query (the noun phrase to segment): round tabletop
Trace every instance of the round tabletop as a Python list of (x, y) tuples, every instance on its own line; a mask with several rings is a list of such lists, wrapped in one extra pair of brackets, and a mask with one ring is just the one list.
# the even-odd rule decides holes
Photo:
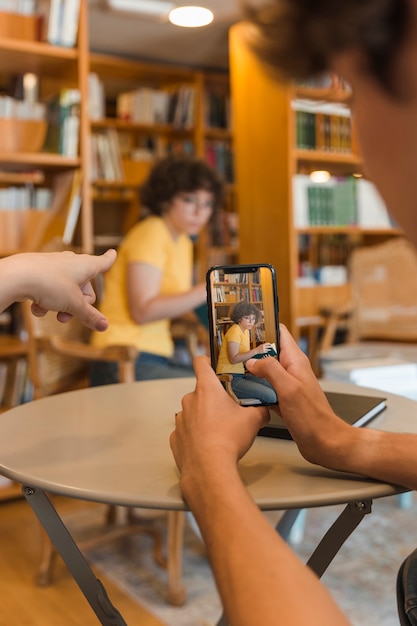
[[(2, 414), (0, 421), (0, 473), (26, 486), (37, 487), (52, 493), (98, 502), (158, 509), (184, 510), (185, 506), (179, 490), (178, 472), (169, 445), (169, 436), (174, 426), (174, 415), (181, 407), (181, 397), (194, 388), (194, 379), (187, 378), (112, 385), (85, 389), (49, 397), (18, 406)], [(261, 437), (257, 437), (251, 449), (240, 462), (241, 476), (253, 498), (263, 510), (273, 510), (322, 506), (391, 495), (404, 490), (355, 475), (332, 471), (310, 464), (302, 458), (294, 442)], [(371, 427), (394, 431), (417, 432), (417, 404), (407, 398), (341, 383), (322, 382), (324, 390), (388, 397), (387, 408), (372, 423)]]

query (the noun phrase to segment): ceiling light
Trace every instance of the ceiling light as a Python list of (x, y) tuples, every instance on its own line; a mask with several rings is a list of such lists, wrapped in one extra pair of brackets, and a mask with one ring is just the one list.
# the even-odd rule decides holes
[(330, 174), (328, 171), (324, 170), (316, 170), (310, 173), (310, 179), (315, 183), (324, 183), (330, 180)]
[(166, 15), (175, 7), (175, 3), (173, 2), (162, 0), (107, 0), (109, 7), (113, 10), (122, 12), (144, 14), (154, 16), (162, 16)]
[(206, 8), (198, 6), (183, 6), (172, 9), (169, 14), (169, 21), (175, 25), (185, 27), (199, 27), (207, 25), (212, 22), (214, 17), (212, 11)]

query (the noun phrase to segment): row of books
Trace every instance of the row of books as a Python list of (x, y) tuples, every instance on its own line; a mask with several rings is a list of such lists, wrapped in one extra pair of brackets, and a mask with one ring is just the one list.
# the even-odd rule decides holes
[(103, 131), (95, 133), (91, 136), (91, 177), (93, 181), (99, 179), (110, 181), (118, 181), (122, 180), (124, 176), (122, 159), (117, 131), (113, 129), (107, 129)]
[(28, 402), (33, 399), (33, 387), (29, 376), (27, 362), (26, 358), (18, 358), (15, 364), (15, 371), (13, 381), (13, 386), (11, 389), (7, 389), (8, 377), (8, 364), (4, 362), (0, 363), (0, 408), (4, 408), (6, 396), (7, 394), (10, 406), (16, 406), (21, 403)]
[(0, 118), (26, 119), (27, 120), (44, 120), (46, 116), (46, 108), (44, 104), (39, 102), (33, 102), (26, 100), (20, 100), (9, 95), (0, 95)]
[(47, 104), (46, 119), (48, 123), (48, 128), (44, 146), (44, 150), (50, 152), (55, 152), (70, 157), (74, 157), (78, 156), (79, 148), (81, 95), (79, 89), (71, 88), (62, 88), (59, 92), (55, 94), (48, 100)]
[(229, 94), (221, 94), (214, 92), (208, 92), (205, 99), (206, 111), (206, 117), (205, 121), (208, 128), (212, 128), (231, 129), (231, 102)]
[(77, 39), (80, 4), (80, 0), (50, 0), (50, 4), (47, 25), (47, 41), (54, 45), (68, 47), (74, 47)]
[(206, 143), (205, 148), (205, 157), (207, 161), (212, 167), (216, 169), (227, 183), (234, 183), (234, 168), (233, 153), (230, 146), (227, 142), (219, 141), (211, 141)]
[(249, 287), (247, 280), (240, 283), (235, 283), (234, 285), (232, 280), (229, 285), (214, 285), (214, 291), (215, 295), (214, 302), (219, 303), (249, 301), (256, 303), (260, 303), (263, 299), (261, 286), (253, 286)]
[(296, 175), (293, 179), (293, 200), (295, 225), (300, 228), (304, 227), (321, 225), (344, 226), (358, 226), (364, 228), (388, 228), (394, 226), (385, 204), (375, 186), (368, 180), (351, 176), (345, 177), (331, 177), (326, 183), (313, 183), (308, 175)]
[(262, 288), (259, 286), (252, 286), (251, 289), (251, 301), (254, 302), (262, 302), (263, 298), (262, 293)]
[[(194, 87), (185, 85), (178, 90), (165, 90), (143, 86), (131, 91), (120, 93), (116, 101), (116, 114), (118, 118), (142, 123), (155, 124), (171, 123), (185, 127), (194, 125), (194, 106), (195, 92)], [(210, 91), (205, 94), (205, 123), (208, 128), (231, 129), (231, 108), (230, 95)], [(90, 119), (96, 120), (106, 118), (106, 99), (104, 85), (97, 73), (89, 73), (89, 111)]]
[(93, 133), (91, 137), (91, 180), (122, 181), (124, 176), (123, 158), (139, 161), (151, 161), (172, 154), (195, 154), (195, 147), (192, 141), (186, 140), (165, 141), (158, 137), (144, 146), (133, 147), (130, 141), (125, 141), (126, 137), (124, 133), (120, 133), (114, 129), (107, 129)]
[(309, 185), (307, 189), (308, 205), (308, 216), (310, 225), (356, 225), (358, 221), (356, 191), (356, 180), (352, 176), (326, 185), (322, 184)]
[(135, 137), (132, 133), (118, 130), (117, 133), (120, 151), (123, 158), (138, 160), (150, 160), (160, 158), (170, 154), (195, 154), (195, 147), (193, 142), (189, 139), (168, 139), (165, 135), (157, 134), (149, 134), (145, 135), (141, 133), (141, 137)]
[(0, 210), (24, 210), (28, 209), (45, 210), (50, 208), (52, 200), (52, 189), (45, 187), (34, 187), (30, 185), (17, 187), (13, 186), (5, 187), (0, 189)]
[[(314, 257), (317, 266), (338, 266), (347, 265), (349, 259), (356, 244), (354, 240), (350, 237), (348, 233), (333, 233), (328, 235), (320, 240), (320, 244), (315, 251)], [(311, 274), (311, 251), (314, 246), (311, 234), (307, 233), (298, 234), (298, 245), (300, 264), (299, 276), (307, 276)]]
[(120, 93), (117, 98), (116, 105), (116, 114), (119, 119), (146, 124), (172, 124), (175, 128), (187, 129), (193, 127), (195, 118), (195, 87), (184, 85), (172, 90), (164, 90), (147, 87), (142, 87), (132, 91)]
[(3, 12), (18, 14), (23, 15), (34, 15), (36, 11), (36, 0), (0, 0), (0, 11)]
[(249, 289), (247, 286), (239, 285), (235, 285), (231, 290), (229, 287), (219, 286), (214, 286), (214, 303), (236, 303), (245, 300), (249, 300)]
[(209, 230), (209, 243), (210, 247), (222, 247), (231, 246), (237, 248), (238, 244), (239, 230), (239, 216), (237, 212), (234, 212), (221, 210), (216, 213)]
[(225, 273), (224, 270), (217, 269), (213, 271), (213, 278), (214, 282), (232, 283), (239, 284), (248, 284), (248, 273)]
[(352, 152), (352, 136), (350, 111), (347, 107), (343, 105), (308, 103), (310, 101), (293, 101), (293, 107), (296, 117), (296, 147), (300, 149), (329, 151), (334, 152), (348, 153)]
[(330, 89), (350, 93), (351, 91), (350, 85), (346, 81), (335, 74), (328, 72), (324, 72), (324, 73), (302, 80), (296, 82), (296, 86), (303, 87), (313, 89)]

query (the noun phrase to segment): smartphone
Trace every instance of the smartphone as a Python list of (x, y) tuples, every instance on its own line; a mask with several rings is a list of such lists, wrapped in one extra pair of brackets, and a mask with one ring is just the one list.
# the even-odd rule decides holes
[(252, 377), (245, 368), (245, 361), (251, 358), (279, 357), (279, 305), (275, 269), (269, 264), (248, 264), (246, 265), (220, 265), (211, 267), (206, 275), (211, 360), (212, 366), (229, 393), (240, 405), (275, 405), (277, 401), (275, 392), (270, 384), (264, 379)]

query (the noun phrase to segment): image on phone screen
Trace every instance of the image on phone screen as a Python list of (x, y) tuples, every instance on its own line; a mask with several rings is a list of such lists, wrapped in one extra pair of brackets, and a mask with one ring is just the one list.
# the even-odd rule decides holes
[(207, 273), (207, 290), (209, 314), (210, 348), (212, 365), (229, 394), (241, 405), (272, 405), (277, 403), (276, 395), (271, 385), (263, 378), (253, 376), (245, 367), (245, 362), (251, 358), (279, 357), (279, 314), (277, 288), (274, 268), (266, 264), (216, 266), (209, 269)]

